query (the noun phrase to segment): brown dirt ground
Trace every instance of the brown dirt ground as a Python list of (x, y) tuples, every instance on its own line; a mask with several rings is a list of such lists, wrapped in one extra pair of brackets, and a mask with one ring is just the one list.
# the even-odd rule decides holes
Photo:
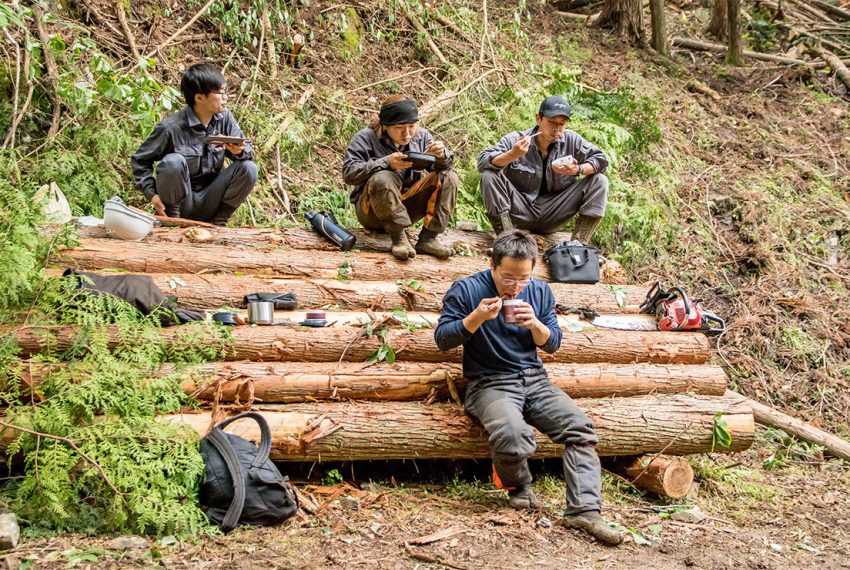
[[(637, 545), (630, 535), (621, 547), (607, 548), (557, 524), (563, 505), (559, 479), (545, 475), (534, 484), (547, 505), (542, 513), (518, 513), (507, 508), (503, 493), (489, 486), (460, 483), (441, 485), (408, 484), (395, 486), (375, 484), (363, 491), (348, 484), (333, 486), (297, 485), (319, 505), (315, 515), (302, 514), (277, 528), (241, 528), (226, 536), (213, 536), (173, 544), (150, 538), (146, 549), (121, 553), (110, 547), (111, 538), (65, 535), (57, 538), (28, 541), (6, 556), (21, 561), (33, 560), (35, 568), (66, 568), (74, 559), (74, 551), (96, 555), (98, 561), (80, 561), (78, 568), (268, 569), (287, 568), (626, 568), (850, 568), (850, 470), (834, 462), (815, 464), (791, 463), (780, 469), (765, 471), (759, 467), (766, 450), (754, 450), (732, 458), (720, 456), (694, 458), (701, 485), (694, 501), (709, 518), (702, 523), (690, 524), (662, 518), (657, 511), (665, 505), (620, 485), (610, 475), (605, 478), (605, 514), (609, 519), (642, 532), (649, 540), (649, 545)], [(444, 530), (448, 536), (431, 544), (404, 546), (412, 541)], [(345, 506), (348, 496), (359, 499), (359, 511)], [(556, 524), (547, 528), (543, 517)]]

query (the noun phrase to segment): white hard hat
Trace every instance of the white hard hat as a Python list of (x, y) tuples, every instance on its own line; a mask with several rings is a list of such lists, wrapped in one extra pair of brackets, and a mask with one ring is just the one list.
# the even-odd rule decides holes
[(121, 239), (138, 241), (147, 236), (154, 226), (156, 218), (139, 210), (130, 209), (118, 196), (114, 196), (104, 203), (104, 225), (108, 232)]

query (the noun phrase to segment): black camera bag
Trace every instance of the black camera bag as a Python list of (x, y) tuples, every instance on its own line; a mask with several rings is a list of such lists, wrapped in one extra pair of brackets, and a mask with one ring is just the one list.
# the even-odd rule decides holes
[[(281, 523), (294, 515), (299, 507), (297, 495), (288, 482), (288, 477), (283, 476), (268, 457), (271, 447), (271, 434), (267, 422), (259, 413), (246, 412), (230, 418), (213, 428), (209, 434), (201, 440), (200, 449), (205, 465), (205, 480), (200, 487), (200, 502), (211, 522), (218, 525), (225, 534), (242, 524), (269, 526)], [(224, 432), (223, 428), (233, 422), (245, 418), (251, 418), (259, 424), (261, 432), (260, 447), (236, 435)]]
[(545, 252), (544, 257), (549, 267), (551, 280), (556, 282), (569, 283), (592, 284), (597, 283), (600, 279), (600, 266), (598, 249), (581, 245), (567, 245), (566, 241), (551, 247)]

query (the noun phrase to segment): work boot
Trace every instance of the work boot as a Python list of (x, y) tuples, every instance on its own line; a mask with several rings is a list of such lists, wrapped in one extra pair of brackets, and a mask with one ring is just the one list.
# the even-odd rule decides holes
[(565, 515), (563, 519), (563, 524), (566, 528), (579, 529), (589, 534), (604, 544), (613, 546), (621, 544), (623, 540), (623, 533), (612, 528), (608, 524), (598, 511), (588, 511), (577, 514), (571, 515)]
[(576, 222), (574, 232), (571, 238), (578, 240), (584, 245), (588, 245), (593, 234), (601, 221), (601, 218), (588, 216), (580, 214)]
[(440, 259), (447, 259), (453, 255), (453, 249), (440, 243), (437, 238), (437, 234), (423, 228), (420, 233), (415, 249), (417, 252), (434, 256)]
[(522, 489), (509, 490), (509, 503), (512, 508), (519, 510), (540, 510), (541, 506), (536, 497), (531, 487), (521, 488)]
[(391, 253), (396, 259), (405, 260), (415, 257), (416, 251), (409, 241), (406, 233), (403, 228), (401, 229), (393, 228), (387, 230), (391, 238), (392, 242)]
[(230, 218), (239, 206), (235, 207), (222, 203), (209, 222), (217, 226), (225, 226)]
[(497, 236), (505, 231), (513, 230), (514, 227), (511, 219), (509, 213), (504, 213), (497, 216), (492, 216), (488, 215), (488, 218), (496, 235)]
[(175, 205), (166, 205), (165, 212), (166, 216), (174, 218), (178, 218), (181, 217), (181, 209), (179, 204)]

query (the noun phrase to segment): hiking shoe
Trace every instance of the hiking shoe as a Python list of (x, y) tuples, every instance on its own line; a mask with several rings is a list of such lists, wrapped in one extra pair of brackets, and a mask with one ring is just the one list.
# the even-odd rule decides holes
[(420, 253), (431, 255), (440, 259), (447, 259), (452, 256), (454, 252), (452, 248), (444, 245), (438, 241), (436, 235), (426, 230), (421, 231), (415, 250)]
[(563, 524), (566, 528), (579, 529), (589, 534), (604, 544), (614, 546), (621, 544), (623, 540), (623, 533), (611, 528), (598, 511), (588, 511), (573, 515), (565, 515), (563, 519)]
[(541, 506), (531, 488), (527, 488), (519, 490), (509, 490), (509, 503), (512, 508), (519, 510), (540, 510)]
[(416, 251), (409, 241), (405, 231), (403, 230), (397, 233), (390, 233), (392, 244), (391, 253), (396, 259), (403, 260), (415, 257)]

